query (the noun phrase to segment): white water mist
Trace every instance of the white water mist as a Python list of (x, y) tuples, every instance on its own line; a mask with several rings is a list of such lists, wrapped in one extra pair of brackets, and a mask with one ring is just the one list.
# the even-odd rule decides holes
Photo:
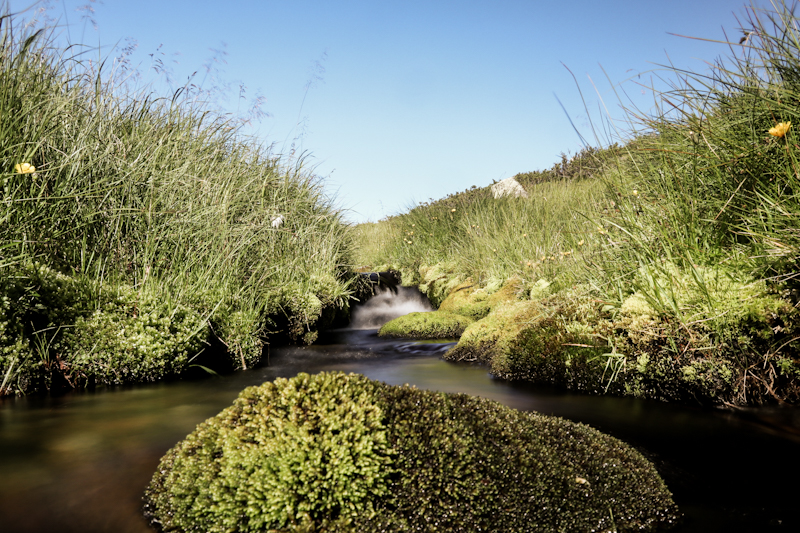
[(398, 286), (396, 295), (391, 289), (380, 288), (378, 293), (363, 304), (355, 306), (352, 310), (350, 329), (370, 329), (379, 328), (392, 319), (414, 312), (422, 312), (433, 311), (434, 309), (428, 298), (415, 287), (408, 287)]

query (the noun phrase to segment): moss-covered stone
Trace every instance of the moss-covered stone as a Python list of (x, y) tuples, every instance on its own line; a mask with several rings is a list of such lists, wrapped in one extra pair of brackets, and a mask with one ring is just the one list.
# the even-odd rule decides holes
[(471, 318), (457, 314), (439, 311), (431, 312), (414, 312), (394, 319), (384, 325), (379, 331), (378, 336), (419, 338), (422, 339), (449, 339), (459, 337), (473, 321)]
[(516, 411), (492, 401), (460, 394), (445, 394), (373, 382), (362, 376), (325, 373), (311, 376), (305, 374), (246, 389), (231, 407), (205, 422), (164, 457), (145, 495), (145, 511), (153, 525), (165, 531), (385, 531), (511, 532), (592, 531), (652, 531), (674, 524), (678, 509), (652, 464), (624, 443), (581, 424), (539, 414)]

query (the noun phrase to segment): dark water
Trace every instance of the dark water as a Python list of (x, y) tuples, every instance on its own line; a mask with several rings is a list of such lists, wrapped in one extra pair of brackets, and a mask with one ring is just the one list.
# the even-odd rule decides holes
[(375, 330), (351, 330), (331, 333), (318, 346), (272, 350), (268, 367), (201, 381), (172, 383), (96, 392), (73, 393), (57, 398), (29, 398), (7, 400), (0, 405), (0, 532), (150, 532), (140, 513), (141, 495), (164, 452), (193, 429), (195, 425), (230, 404), (242, 388), (278, 377), (329, 370), (355, 372), (392, 384), (413, 383), (421, 388), (468, 393), (492, 398), (515, 408), (538, 411), (584, 422), (633, 444), (654, 461), (686, 516), (679, 532), (746, 531), (800, 531), (798, 504), (800, 472), (800, 416), (797, 409), (767, 409), (736, 412), (694, 409), (631, 399), (581, 396), (544, 388), (494, 380), (483, 367), (443, 362), (441, 354), (448, 344), (378, 340)]

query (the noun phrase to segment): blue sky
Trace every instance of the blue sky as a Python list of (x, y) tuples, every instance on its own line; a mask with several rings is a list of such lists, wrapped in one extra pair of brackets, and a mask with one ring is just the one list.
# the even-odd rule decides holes
[[(227, 111), (242, 114), (260, 95), (266, 116), (246, 130), (281, 152), (307, 153), (306, 161), (324, 181), (326, 189), (353, 222), (372, 221), (404, 211), (415, 204), (528, 171), (550, 168), (565, 153), (576, 153), (582, 146), (556, 96), (583, 135), (591, 140), (591, 128), (575, 81), (565, 65), (573, 72), (596, 120), (601, 98), (616, 117), (620, 104), (607, 78), (620, 86), (636, 105), (646, 109), (654, 102), (650, 87), (661, 63), (703, 72), (716, 57), (729, 53), (727, 46), (670, 35), (677, 34), (716, 40), (739, 39), (745, 0), (663, 0), (461, 1), (205, 0), (61, 0), (43, 4), (48, 16), (59, 21), (62, 39), (99, 47), (101, 56), (117, 57), (124, 46), (136, 45), (129, 59), (158, 94), (167, 94), (170, 82), (153, 68), (159, 59), (169, 72), (175, 89), (197, 71), (193, 82), (208, 90), (229, 84), (228, 96), (217, 94), (217, 103)], [(12, 11), (27, 7), (31, 2), (11, 1)], [(239, 86), (245, 86), (247, 101), (239, 99)]]

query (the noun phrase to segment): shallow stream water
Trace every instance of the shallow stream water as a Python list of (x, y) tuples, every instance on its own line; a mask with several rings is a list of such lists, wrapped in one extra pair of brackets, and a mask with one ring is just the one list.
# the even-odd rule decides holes
[(8, 399), (0, 403), (0, 532), (151, 532), (141, 515), (141, 496), (162, 455), (200, 422), (226, 408), (244, 387), (281, 377), (332, 370), (356, 372), (390, 384), (412, 384), (425, 389), (466, 393), (492, 398), (514, 408), (537, 411), (585, 423), (634, 445), (657, 465), (686, 518), (676, 532), (800, 531), (797, 484), (800, 477), (800, 411), (795, 408), (752, 409), (739, 411), (698, 409), (632, 399), (578, 395), (550, 388), (501, 381), (491, 377), (484, 366), (448, 363), (440, 357), (452, 344), (378, 339), (375, 329), (347, 329), (327, 333), (316, 346), (273, 349), (266, 367), (198, 381), (168, 383), (93, 392), (77, 392), (58, 397)]

